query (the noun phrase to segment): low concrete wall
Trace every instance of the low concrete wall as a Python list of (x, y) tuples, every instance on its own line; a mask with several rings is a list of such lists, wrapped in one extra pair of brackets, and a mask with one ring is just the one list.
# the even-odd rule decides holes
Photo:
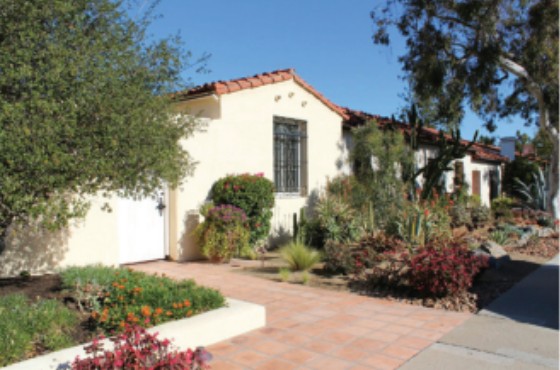
[[(218, 309), (186, 319), (165, 323), (148, 330), (153, 333), (157, 332), (159, 339), (172, 339), (172, 345), (182, 350), (189, 348), (194, 349), (199, 346), (208, 346), (230, 338), (266, 326), (266, 314), (264, 306), (228, 298), (226, 307)], [(77, 346), (34, 358), (5, 367), (6, 370), (25, 370), (70, 369), (71, 362), (78, 356), (82, 358), (87, 357), (82, 345)], [(109, 349), (111, 342), (105, 339), (105, 348)]]

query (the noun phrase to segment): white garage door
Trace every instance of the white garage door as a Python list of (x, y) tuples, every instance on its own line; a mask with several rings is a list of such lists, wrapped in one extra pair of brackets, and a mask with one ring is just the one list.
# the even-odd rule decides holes
[(163, 196), (157, 200), (151, 199), (136, 200), (128, 199), (120, 199), (118, 206), (119, 234), (119, 263), (122, 264), (161, 259), (165, 257), (164, 234), (164, 222), (166, 209), (162, 207), (163, 203)]

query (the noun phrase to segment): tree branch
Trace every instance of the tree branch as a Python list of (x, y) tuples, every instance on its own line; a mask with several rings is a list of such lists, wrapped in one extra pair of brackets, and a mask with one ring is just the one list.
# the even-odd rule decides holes
[(550, 122), (549, 112), (541, 89), (537, 82), (530, 76), (526, 69), (526, 68), (507, 57), (501, 55), (499, 58), (500, 65), (507, 71), (525, 81), (527, 89), (537, 101), (539, 109), (539, 126), (548, 129), (557, 139), (558, 135), (558, 131)]

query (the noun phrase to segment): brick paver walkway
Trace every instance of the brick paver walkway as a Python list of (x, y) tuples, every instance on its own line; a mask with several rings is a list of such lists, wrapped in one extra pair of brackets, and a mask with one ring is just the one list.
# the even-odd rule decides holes
[(262, 369), (323, 369), (395, 369), (470, 317), (470, 314), (449, 312), (398, 303), (380, 299), (286, 283), (274, 282), (234, 272), (229, 266), (200, 263), (181, 263), (158, 261), (133, 266), (133, 268), (152, 273), (162, 273), (175, 278), (192, 278), (201, 284), (219, 289), (226, 296), (259, 304), (266, 306), (267, 323), (266, 327), (208, 347), (214, 358), (211, 364), (213, 370)]

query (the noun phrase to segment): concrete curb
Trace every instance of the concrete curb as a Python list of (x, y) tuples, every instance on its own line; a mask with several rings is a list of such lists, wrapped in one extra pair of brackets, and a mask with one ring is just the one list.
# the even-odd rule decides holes
[[(157, 332), (160, 339), (172, 339), (173, 346), (183, 350), (189, 348), (194, 349), (198, 346), (207, 346), (265, 326), (266, 322), (266, 314), (264, 306), (238, 300), (227, 298), (227, 307), (214, 310), (186, 319), (165, 323), (148, 330), (153, 333)], [(78, 346), (51, 353), (7, 366), (1, 369), (10, 370), (23, 370), (54, 369), (58, 370), (71, 369), (69, 365), (77, 356), (86, 357), (83, 344)], [(104, 347), (109, 349), (112, 343), (106, 340), (108, 344)]]

